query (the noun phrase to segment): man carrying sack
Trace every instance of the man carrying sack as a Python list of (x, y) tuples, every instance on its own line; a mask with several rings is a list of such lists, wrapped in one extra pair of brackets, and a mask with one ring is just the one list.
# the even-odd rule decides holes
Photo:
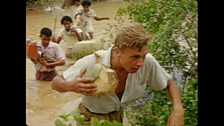
[(100, 119), (115, 120), (122, 122), (123, 120), (123, 110), (128, 104), (142, 96), (147, 85), (151, 86), (155, 90), (160, 90), (167, 89), (170, 98), (173, 105), (173, 110), (170, 115), (166, 126), (184, 126), (184, 111), (179, 92), (177, 87), (175, 83), (171, 79), (170, 75), (164, 70), (156, 60), (148, 51), (148, 44), (151, 38), (141, 25), (137, 24), (127, 24), (121, 28), (117, 35), (115, 39), (114, 46), (106, 50), (101, 50), (96, 52), (101, 58), (100, 63), (115, 71), (118, 81), (118, 83), (114, 91), (110, 91), (104, 95), (98, 96), (96, 92), (99, 92), (97, 87), (99, 86), (96, 82), (93, 77), (85, 77), (86, 71), (96, 63), (96, 56), (93, 54), (85, 57), (79, 60), (72, 66), (67, 70), (60, 76), (56, 76), (53, 81), (52, 88), (58, 91), (63, 92), (70, 91), (83, 94), (82, 101), (79, 107), (80, 113), (85, 116), (85, 121), (90, 121), (90, 117), (96, 117)]

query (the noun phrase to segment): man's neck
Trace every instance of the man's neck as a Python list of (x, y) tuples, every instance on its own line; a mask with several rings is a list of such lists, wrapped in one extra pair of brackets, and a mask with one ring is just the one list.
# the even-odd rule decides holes
[(118, 73), (129, 73), (121, 66), (117, 56), (116, 55), (113, 50), (112, 48), (111, 55), (111, 68), (114, 70)]
[(50, 42), (49, 43), (48, 45), (43, 45), (42, 43), (42, 45), (44, 48), (45, 49), (49, 46)]
[(69, 29), (65, 29), (68, 33), (70, 31), (70, 27)]

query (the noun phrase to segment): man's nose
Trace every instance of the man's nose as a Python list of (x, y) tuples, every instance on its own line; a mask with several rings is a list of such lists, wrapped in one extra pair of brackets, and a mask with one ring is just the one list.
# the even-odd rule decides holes
[(144, 58), (139, 58), (137, 62), (137, 65), (141, 67), (142, 65), (143, 67), (144, 62)]
[(44, 40), (44, 43), (47, 43), (51, 40)]

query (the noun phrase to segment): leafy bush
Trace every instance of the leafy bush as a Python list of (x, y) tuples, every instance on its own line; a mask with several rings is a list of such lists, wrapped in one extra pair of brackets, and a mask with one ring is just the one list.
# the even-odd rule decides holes
[(162, 126), (166, 125), (166, 120), (168, 119), (169, 113), (167, 113), (171, 108), (170, 103), (165, 91), (159, 92), (161, 93), (154, 92), (152, 93), (153, 90), (149, 87), (147, 87), (147, 89), (143, 97), (135, 101), (134, 103), (130, 104), (128, 108), (126, 109), (125, 110), (126, 115), (130, 124), (134, 126)]
[(100, 120), (94, 117), (91, 117), (91, 118), (90, 122), (85, 122), (84, 119), (84, 115), (80, 115), (80, 114), (79, 110), (75, 109), (77, 110), (71, 110), (73, 111), (66, 112), (60, 115), (59, 116), (55, 121), (55, 126), (73, 126), (75, 125), (75, 121), (76, 121), (83, 125), (84, 126), (122, 126), (124, 125), (116, 121), (113, 121), (111, 122), (107, 120)]
[[(182, 99), (185, 110), (185, 126), (193, 126), (197, 125), (197, 120), (198, 84), (197, 72), (198, 56), (198, 35), (197, 26), (198, 21), (197, 8), (197, 1), (193, 0), (165, 0), (143, 0), (145, 1), (133, 2), (125, 7), (118, 10), (116, 19), (117, 18), (118, 22), (137, 22), (143, 24), (149, 33), (153, 35), (153, 39), (149, 47), (149, 50), (159, 62), (168, 72), (173, 73), (173, 78), (176, 82), (180, 89), (182, 95)], [(166, 91), (156, 92), (149, 88), (145, 96), (134, 103), (126, 110), (126, 114), (128, 118), (133, 125), (149, 126), (161, 126), (165, 125), (171, 110), (171, 104), (167, 96)], [(146, 96), (153, 97), (152, 99), (147, 99), (145, 107), (143, 104), (143, 110), (139, 110), (138, 101), (144, 100)]]

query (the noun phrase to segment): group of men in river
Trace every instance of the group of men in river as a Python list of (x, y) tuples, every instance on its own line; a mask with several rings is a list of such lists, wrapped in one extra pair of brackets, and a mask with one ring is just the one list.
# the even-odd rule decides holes
[[(65, 58), (71, 58), (71, 53), (74, 43), (85, 40), (92, 40), (93, 38), (93, 31), (94, 31), (92, 23), (92, 19), (95, 19), (96, 21), (105, 20), (109, 20), (109, 18), (107, 17), (103, 17), (101, 18), (96, 16), (96, 14), (94, 10), (90, 9), (91, 3), (91, 1), (87, 0), (79, 1), (81, 0), (73, 0), (72, 5), (66, 7), (65, 5), (66, 1), (62, 6), (62, 10), (63, 8), (69, 9), (70, 14), (68, 14), (62, 17), (60, 22), (64, 27), (58, 34), (57, 36), (52, 36), (52, 30), (49, 28), (45, 27), (41, 29), (40, 34), (40, 41), (36, 43), (39, 52), (42, 54), (49, 54), (46, 56), (50, 56), (50, 57), (55, 59), (55, 62), (49, 62), (48, 63), (47, 58), (40, 60), (40, 58), (35, 57), (31, 58), (31, 59), (35, 65), (36, 69), (36, 79), (39, 80), (44, 80), (51, 81), (58, 73), (55, 68), (56, 66), (60, 66), (65, 64)], [(58, 46), (58, 44), (63, 41), (63, 46)]]

